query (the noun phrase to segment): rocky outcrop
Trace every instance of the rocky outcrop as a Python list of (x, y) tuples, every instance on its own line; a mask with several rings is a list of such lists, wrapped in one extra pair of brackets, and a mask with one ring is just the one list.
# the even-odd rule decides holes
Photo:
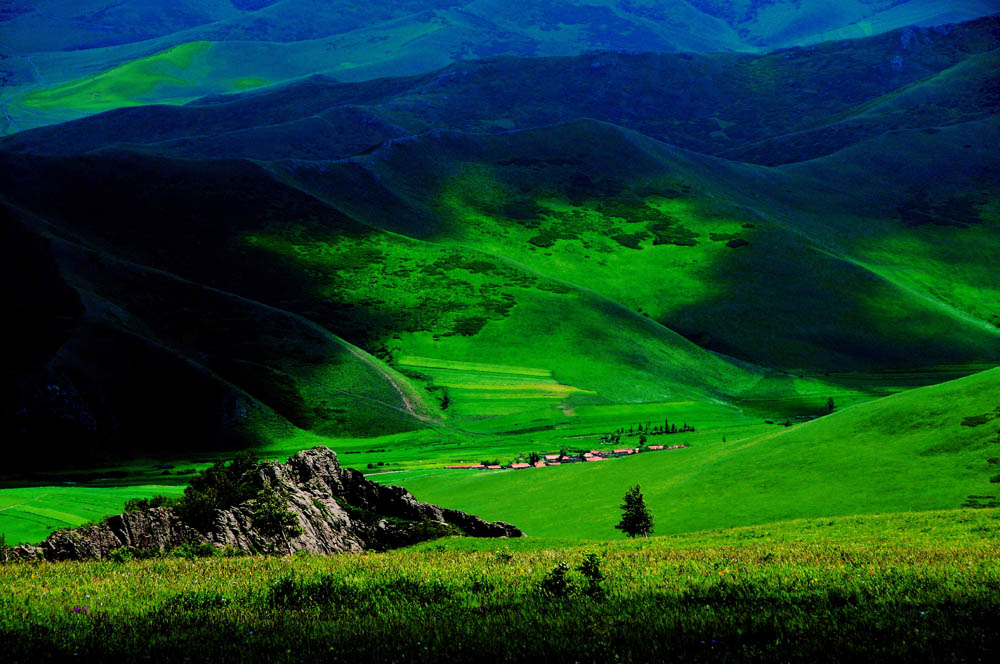
[(203, 532), (184, 523), (170, 508), (157, 508), (114, 516), (98, 525), (54, 533), (38, 546), (15, 547), (15, 555), (24, 559), (71, 560), (107, 558), (116, 550), (165, 552), (185, 544), (211, 544), (219, 548), (229, 547), (246, 551), (289, 554), (300, 551), (322, 554), (383, 550), (449, 534), (483, 537), (520, 537), (524, 534), (518, 528), (503, 522), (491, 523), (463, 512), (420, 502), (402, 487), (383, 486), (368, 480), (358, 471), (342, 468), (334, 452), (325, 447), (317, 447), (293, 455), (286, 463), (268, 462), (257, 468), (259, 486), (279, 488), (287, 497), (287, 507), (297, 521), (300, 533), (292, 537), (265, 534), (253, 524), (255, 500), (217, 512), (211, 528)]

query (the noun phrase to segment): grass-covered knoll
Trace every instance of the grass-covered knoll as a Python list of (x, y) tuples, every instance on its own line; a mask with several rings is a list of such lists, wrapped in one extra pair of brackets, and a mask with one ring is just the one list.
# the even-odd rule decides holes
[(799, 517), (949, 508), (965, 505), (987, 505), (997, 500), (1000, 474), (1000, 368), (951, 382), (917, 389), (848, 408), (792, 428), (777, 426), (767, 433), (741, 436), (716, 430), (693, 439), (689, 448), (641, 455), (609, 462), (489, 473), (430, 470), (379, 476), (380, 481), (402, 484), (420, 500), (449, 505), (487, 518), (515, 523), (531, 536), (615, 538), (616, 508), (627, 488), (639, 482), (657, 522), (657, 534), (760, 523)]
[[(195, 61), (204, 55), (210, 45), (205, 42), (192, 42), (151, 56), (135, 60), (95, 76), (30, 93), (20, 102), (27, 106), (42, 110), (67, 106), (91, 113), (99, 112), (115, 108), (140, 105), (156, 101), (160, 103), (183, 103), (199, 96), (196, 86), (198, 80), (204, 76), (204, 72), (193, 69)], [(164, 88), (173, 88), (175, 92), (160, 91)]]
[[(78, 205), (75, 211), (91, 225), (81, 233), (57, 239), (35, 225), (37, 217), (4, 207), (4, 229), (12, 271), (32, 279), (15, 304), (22, 323), (19, 358), (13, 367), (15, 379), (4, 405), (23, 443), (7, 450), (8, 467), (26, 473), (40, 466), (95, 466), (113, 459), (177, 455), (249, 447), (302, 428), (328, 435), (376, 435), (421, 428), (426, 416), (421, 397), (404, 378), (377, 359), (314, 322), (264, 302), (263, 291), (234, 293), (233, 286), (252, 282), (288, 297), (295, 291), (262, 264), (250, 274), (225, 263), (223, 248), (229, 243), (229, 229), (204, 223), (229, 207), (198, 186), (220, 181), (203, 170), (200, 177), (182, 169), (162, 206), (148, 207), (156, 188), (119, 190), (116, 196), (123, 215)], [(283, 197), (262, 178), (251, 189), (290, 216), (301, 196)], [(251, 199), (243, 224), (273, 214)], [(329, 209), (309, 203), (303, 215), (333, 220)], [(71, 189), (66, 189), (67, 209), (48, 209), (53, 218), (74, 214)], [(246, 185), (249, 171), (224, 167), (225, 173)], [(67, 290), (65, 299), (47, 296), (32, 288), (55, 290), (53, 284)], [(142, 242), (162, 222), (163, 234), (153, 247)], [(44, 442), (53, 455), (39, 458), (36, 446)], [(109, 252), (106, 241), (110, 236), (125, 241)], [(206, 269), (228, 283), (192, 271)], [(177, 224), (192, 224), (187, 234)]]
[[(16, 661), (76, 656), (97, 659), (289, 661), (517, 661), (547, 659), (571, 661), (899, 661), (989, 658), (1000, 645), (995, 618), (999, 580), (996, 509), (798, 521), (753, 528), (624, 542), (570, 543), (558, 540), (443, 540), (389, 553), (334, 557), (173, 559), (128, 562), (15, 564), (1, 566), (0, 629), (8, 657)], [(566, 585), (553, 580), (564, 563)], [(587, 578), (580, 569), (591, 554)]]
[[(791, 132), (727, 150), (722, 153), (727, 158), (764, 164), (776, 164), (802, 161), (823, 155), (885, 133), (886, 129), (939, 128), (984, 118), (995, 114), (1000, 106), (1000, 99), (993, 84), (994, 74), (1000, 62), (1000, 52), (991, 50), (962, 59), (949, 68), (898, 88), (894, 91), (859, 104), (855, 107)], [(894, 67), (910, 66), (907, 60), (909, 53), (894, 55)]]

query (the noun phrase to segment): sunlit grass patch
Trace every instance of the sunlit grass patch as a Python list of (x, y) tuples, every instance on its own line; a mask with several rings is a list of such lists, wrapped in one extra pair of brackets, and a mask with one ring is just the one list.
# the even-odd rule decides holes
[[(27, 107), (42, 110), (56, 110), (69, 108), (87, 112), (98, 112), (115, 108), (139, 105), (153, 101), (160, 103), (183, 103), (199, 96), (199, 72), (192, 71), (199, 58), (205, 55), (212, 46), (212, 42), (201, 41), (186, 43), (156, 54), (128, 62), (100, 74), (27, 94), (21, 102)], [(149, 98), (156, 90), (173, 90), (168, 96), (160, 92), (155, 99)]]

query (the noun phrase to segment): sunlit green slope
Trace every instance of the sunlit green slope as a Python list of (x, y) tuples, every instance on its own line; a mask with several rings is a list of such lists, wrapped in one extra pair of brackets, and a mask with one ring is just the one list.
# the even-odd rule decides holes
[[(874, 142), (861, 144), (852, 152), (781, 171), (727, 162), (673, 148), (626, 130), (591, 121), (492, 136), (445, 132), (389, 142), (370, 154), (334, 164), (278, 163), (284, 177), (370, 224), (460, 250), (497, 255), (547, 277), (595, 292), (704, 346), (763, 366), (815, 371), (917, 368), (997, 360), (1000, 348), (999, 312), (991, 301), (992, 248), (1000, 248), (991, 206), (1000, 193), (987, 168), (971, 168), (919, 193), (910, 182), (934, 179), (935, 145), (971, 163), (985, 164), (994, 159), (980, 149), (961, 147), (974, 133), (995, 132), (996, 121), (956, 126), (949, 133), (900, 136), (891, 147)], [(913, 225), (899, 211), (914, 215), (936, 209), (947, 224)], [(900, 168), (910, 173), (898, 190), (881, 184)], [(959, 256), (957, 271), (944, 266), (949, 255)], [(405, 338), (398, 346), (403, 354), (426, 354), (408, 350)]]

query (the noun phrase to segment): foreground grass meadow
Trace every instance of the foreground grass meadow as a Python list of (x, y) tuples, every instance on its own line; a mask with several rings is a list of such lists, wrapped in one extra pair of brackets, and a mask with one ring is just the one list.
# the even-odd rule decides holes
[[(148, 560), (78, 563), (15, 563), (0, 566), (0, 636), (6, 661), (188, 661), (267, 662), (518, 661), (547, 659), (554, 662), (663, 661), (995, 661), (1000, 649), (1000, 510), (984, 509), (802, 520), (747, 528), (621, 542), (544, 539), (502, 540), (446, 539), (384, 554)], [(592, 585), (578, 568), (589, 554), (595, 554), (601, 578)], [(560, 563), (565, 563), (564, 584), (557, 580)]]

